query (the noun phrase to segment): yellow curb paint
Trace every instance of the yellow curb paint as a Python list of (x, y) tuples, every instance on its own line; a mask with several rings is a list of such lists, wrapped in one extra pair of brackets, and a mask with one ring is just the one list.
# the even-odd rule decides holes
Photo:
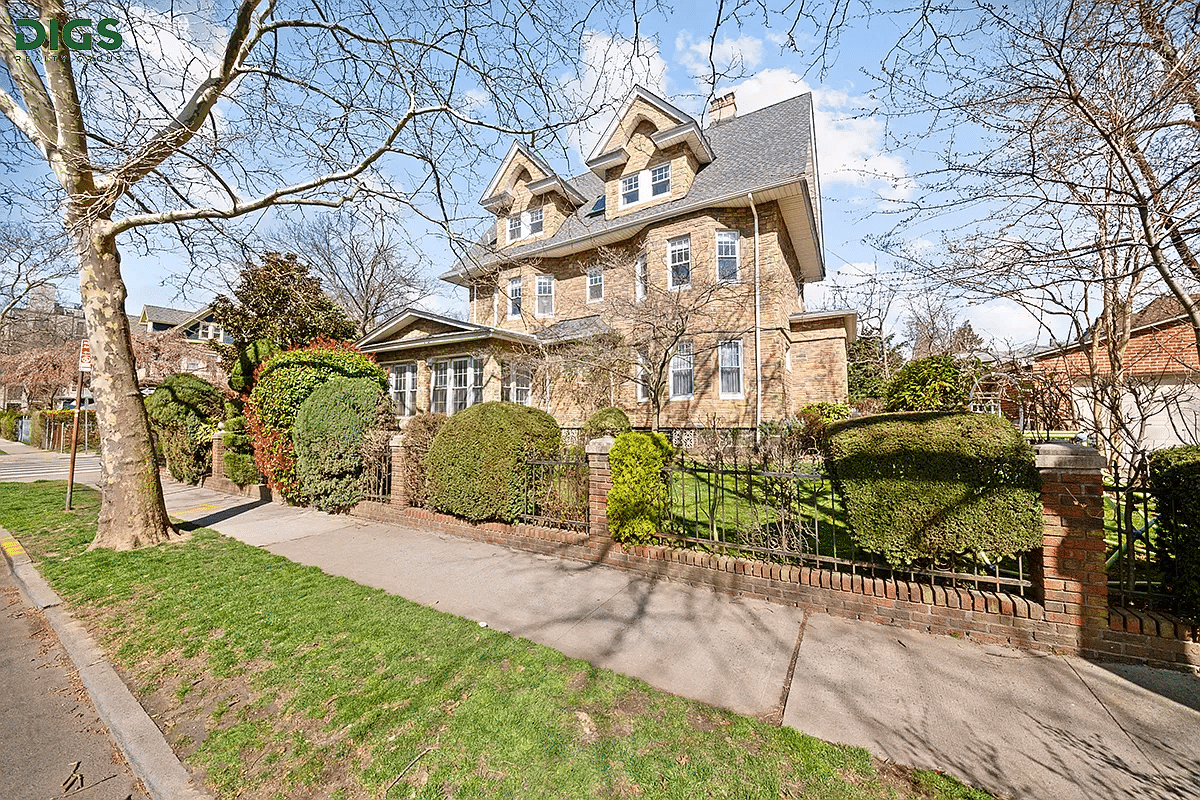
[(25, 551), (18, 541), (14, 539), (7, 539), (0, 541), (0, 547), (2, 547), (5, 553), (10, 556), (23, 555)]
[(203, 504), (186, 509), (170, 512), (174, 514), (186, 514), (204, 511), (216, 511), (221, 510), (222, 507), (214, 504)]

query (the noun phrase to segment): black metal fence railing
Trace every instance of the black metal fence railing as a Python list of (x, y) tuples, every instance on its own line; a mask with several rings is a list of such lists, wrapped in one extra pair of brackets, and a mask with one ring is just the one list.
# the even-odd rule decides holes
[(1155, 502), (1144, 487), (1136, 484), (1116, 483), (1106, 486), (1104, 504), (1105, 508), (1106, 558), (1110, 604), (1145, 610), (1170, 610), (1170, 596), (1164, 589)]
[(521, 519), (526, 522), (586, 531), (589, 523), (589, 499), (588, 468), (586, 459), (564, 455), (556, 457), (527, 459), (526, 463), (525, 478), (524, 507)]
[(392, 454), (390, 448), (383, 448), (381, 451), (369, 457), (364, 465), (363, 476), (363, 500), (381, 503), (390, 503), (392, 488)]
[(659, 528), (663, 538), (688, 546), (794, 565), (804, 565), (870, 577), (985, 590), (1024, 596), (1033, 588), (1024, 554), (995, 560), (984, 553), (970, 553), (896, 567), (856, 546), (832, 482), (819, 461), (794, 463), (785, 469), (772, 469), (765, 465), (734, 461), (711, 463), (683, 461), (663, 469), (670, 499), (661, 514)]

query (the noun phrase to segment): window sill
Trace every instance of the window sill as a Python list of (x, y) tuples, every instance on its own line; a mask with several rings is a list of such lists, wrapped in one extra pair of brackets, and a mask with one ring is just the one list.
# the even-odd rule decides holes
[(719, 400), (744, 400), (745, 396), (744, 392), (739, 394), (719, 394)]
[(679, 400), (691, 400), (695, 399), (695, 395), (691, 394), (687, 395), (673, 396), (668, 398), (668, 402), (671, 402)]

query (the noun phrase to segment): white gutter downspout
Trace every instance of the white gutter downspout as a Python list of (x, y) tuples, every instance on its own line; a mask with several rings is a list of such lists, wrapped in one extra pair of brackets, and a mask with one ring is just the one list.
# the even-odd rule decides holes
[(746, 193), (754, 219), (754, 327), (755, 349), (755, 444), (759, 444), (761, 440), (762, 398), (761, 355), (760, 309), (760, 262), (759, 257), (760, 245), (759, 218), (752, 193)]

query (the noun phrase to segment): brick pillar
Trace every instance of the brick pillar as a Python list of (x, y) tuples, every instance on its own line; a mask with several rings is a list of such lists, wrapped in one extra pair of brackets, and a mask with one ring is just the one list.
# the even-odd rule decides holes
[(407, 489), (407, 484), (405, 480), (403, 434), (398, 433), (391, 438), (389, 444), (391, 456), (391, 497), (390, 504), (399, 508), (408, 507), (409, 503)]
[(586, 445), (588, 464), (589, 508), (589, 536), (609, 539), (607, 517), (607, 498), (612, 486), (612, 480), (608, 454), (615, 442), (613, 437), (607, 436), (589, 441)]
[(1079, 445), (1054, 443), (1036, 445), (1037, 465), (1042, 477), (1043, 518), (1045, 527), (1043, 547), (1031, 558), (1032, 579), (1041, 586), (1046, 622), (1057, 625), (1062, 642), (1081, 648), (1097, 645), (1108, 626), (1108, 607), (1102, 471), (1107, 463), (1096, 449)]
[(224, 448), (223, 443), (224, 432), (223, 431), (224, 423), (221, 423), (218, 430), (212, 435), (212, 462), (211, 475), (223, 477), (225, 476), (223, 457)]

